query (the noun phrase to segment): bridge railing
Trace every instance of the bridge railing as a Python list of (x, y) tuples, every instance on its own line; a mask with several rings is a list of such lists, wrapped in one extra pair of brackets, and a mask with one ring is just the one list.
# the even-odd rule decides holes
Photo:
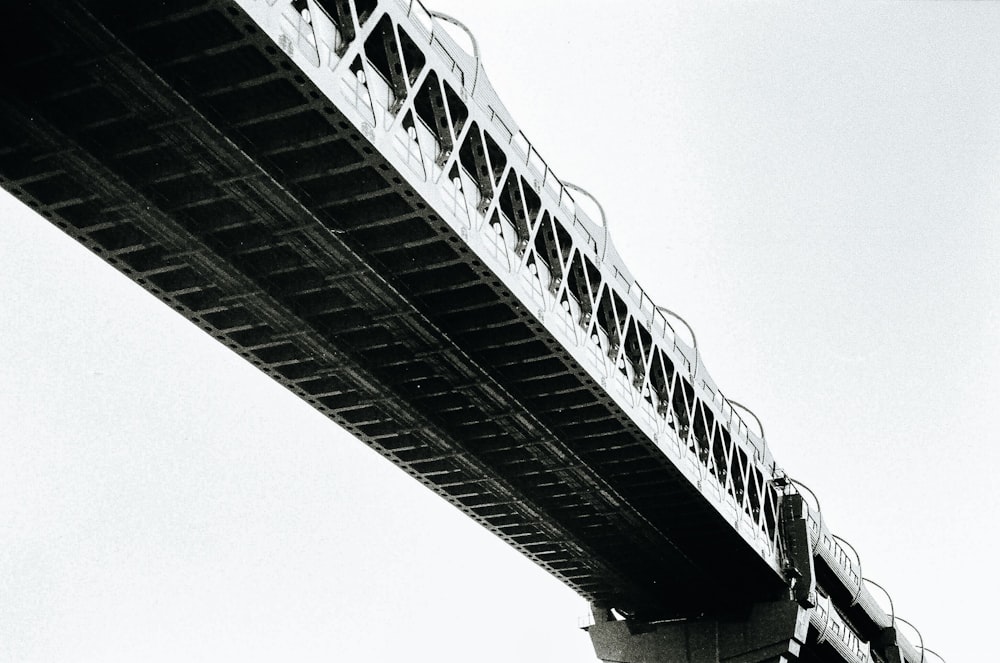
[(860, 663), (871, 663), (875, 660), (872, 655), (870, 643), (863, 640), (838, 611), (830, 598), (821, 592), (816, 591), (810, 596), (815, 606), (810, 613), (810, 624), (818, 633), (817, 644), (827, 643), (835, 649), (844, 660)]

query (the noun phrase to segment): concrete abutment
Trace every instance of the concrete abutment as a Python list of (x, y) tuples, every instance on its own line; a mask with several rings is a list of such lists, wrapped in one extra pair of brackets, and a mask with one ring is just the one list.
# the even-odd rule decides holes
[(808, 611), (792, 600), (754, 604), (744, 612), (652, 623), (643, 623), (630, 620), (615, 620), (608, 609), (594, 608), (595, 623), (588, 630), (598, 658), (607, 663), (790, 663), (797, 660), (799, 651), (807, 636), (809, 623)]

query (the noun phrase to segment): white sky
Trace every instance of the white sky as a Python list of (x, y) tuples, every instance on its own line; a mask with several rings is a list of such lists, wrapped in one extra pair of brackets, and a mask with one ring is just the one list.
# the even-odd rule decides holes
[[(724, 392), (757, 411), (779, 463), (821, 495), (825, 520), (861, 552), (864, 574), (891, 590), (898, 614), (920, 626), (928, 646), (954, 661), (983, 659), (1000, 584), (995, 563), (997, 496), (990, 474), (1000, 463), (996, 416), (1000, 392), (1000, 3), (868, 3), (857, 5), (467, 2), (441, 0), (431, 5), (466, 22), (478, 35), (486, 71), (515, 118), (557, 174), (598, 194), (610, 218), (613, 240), (635, 276), (660, 304), (682, 313), (695, 328), (707, 367)], [(587, 611), (581, 599), (3, 193), (0, 209), (0, 661), (277, 660), (591, 661), (594, 654), (575, 620)]]

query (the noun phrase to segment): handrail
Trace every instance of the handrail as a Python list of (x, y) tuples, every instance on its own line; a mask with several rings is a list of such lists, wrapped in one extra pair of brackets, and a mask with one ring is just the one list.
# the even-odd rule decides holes
[(609, 237), (609, 232), (606, 214), (604, 208), (596, 197), (588, 191), (577, 185), (566, 181), (561, 181), (563, 187), (576, 191), (590, 198), (595, 204), (600, 212), (603, 231), (603, 239), (600, 260), (603, 264), (606, 255)]
[(896, 620), (908, 625), (916, 632), (920, 641), (919, 647), (921, 651), (920, 663), (924, 663), (925, 659), (924, 653), (925, 649), (923, 641), (922, 635), (918, 628), (909, 621), (897, 616)]
[(470, 89), (470, 95), (475, 93), (479, 70), (481, 65), (481, 56), (477, 40), (471, 30), (463, 23), (457, 19), (441, 12), (425, 9), (432, 18), (437, 18), (457, 26), (469, 36), (473, 47), (473, 56), (475, 60), (475, 68), (472, 85)]
[(693, 347), (695, 354), (694, 360), (691, 372), (691, 376), (692, 382), (694, 382), (697, 372), (699, 361), (698, 353), (699, 354), (697, 341), (695, 333), (693, 329), (685, 319), (675, 312), (665, 307), (659, 305), (655, 305), (656, 310), (670, 315), (681, 322), (688, 330), (691, 335)]
[(858, 588), (852, 599), (851, 606), (856, 605), (860, 597), (863, 590), (862, 565), (860, 556), (855, 548), (845, 539), (831, 532), (831, 536), (839, 542), (847, 546), (853, 552), (858, 565)]
[(891, 624), (894, 625), (896, 620), (893, 601), (890, 593), (881, 585), (870, 579), (862, 577), (862, 582), (866, 582), (880, 589), (886, 596), (889, 602)]
[(760, 453), (762, 461), (766, 460), (767, 442), (763, 426), (761, 421), (755, 413), (749, 408), (741, 403), (731, 399), (727, 399), (731, 406), (736, 406), (753, 417), (757, 424), (760, 431), (761, 440), (764, 448)]
[(824, 616), (825, 618), (823, 630), (817, 635), (817, 642), (822, 643), (824, 640), (831, 621), (831, 613), (833, 609), (832, 600), (827, 595), (826, 599), (827, 603), (825, 609), (823, 609)]
[(762, 424), (760, 420), (757, 416), (752, 410), (741, 403), (736, 401), (732, 399), (728, 399), (728, 402), (732, 405), (738, 407), (742, 410), (750, 414), (755, 420), (757, 424), (760, 431), (761, 439), (765, 441), (765, 437), (764, 430)]

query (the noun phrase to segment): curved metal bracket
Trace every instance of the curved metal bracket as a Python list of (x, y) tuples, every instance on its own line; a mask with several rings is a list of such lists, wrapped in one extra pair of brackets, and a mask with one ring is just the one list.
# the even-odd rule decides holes
[(480, 51), (477, 40), (471, 30), (462, 22), (446, 14), (436, 11), (428, 10), (428, 14), (433, 18), (437, 18), (454, 25), (464, 31), (469, 37), (471, 41), (473, 49), (473, 56), (475, 60), (475, 70), (472, 85), (470, 91), (470, 95), (475, 93), (479, 70), (481, 63), (481, 58)]
[(595, 203), (601, 216), (601, 222), (603, 229), (603, 240), (600, 258), (600, 262), (604, 261), (606, 254), (609, 237), (609, 233), (606, 214), (604, 208), (596, 197), (588, 191), (581, 187), (575, 184), (567, 182), (562, 182), (563, 187), (576, 191), (586, 196)]
[(818, 634), (817, 641), (819, 643), (823, 643), (830, 624), (831, 618), (830, 616), (833, 609), (832, 599), (827, 596), (827, 604), (825, 612), (825, 618), (823, 630)]
[(753, 417), (757, 424), (760, 431), (761, 440), (765, 439), (764, 429), (760, 420), (757, 416), (751, 409), (740, 403), (732, 399), (728, 399), (730, 404), (739, 408)]
[(688, 330), (691, 336), (695, 355), (691, 374), (692, 382), (696, 375), (699, 362), (699, 351), (696, 336), (692, 328), (682, 316), (671, 310), (659, 305), (654, 305), (655, 309), (658, 311), (669, 315), (680, 321)]
[(896, 617), (896, 620), (908, 625), (917, 633), (920, 642), (919, 646), (921, 653), (920, 663), (924, 663), (925, 659), (924, 653), (925, 649), (923, 640), (922, 635), (917, 627), (907, 620), (902, 618)]
[(852, 544), (838, 535), (832, 534), (833, 538), (845, 545), (854, 553), (858, 566), (858, 575), (862, 580), (859, 580), (857, 591), (852, 599), (851, 606), (856, 605), (863, 589), (863, 583), (862, 565), (860, 556)]
[(874, 581), (867, 578), (862, 577), (862, 582), (866, 582), (880, 589), (885, 595), (889, 602), (890, 610), (891, 625), (894, 626), (896, 620), (893, 601), (890, 593), (883, 587)]
[[(727, 399), (731, 406), (736, 406), (753, 417), (757, 424), (760, 431), (760, 436), (765, 450), (761, 453), (762, 457), (767, 448), (767, 443), (765, 433), (761, 421), (751, 409), (741, 403), (731, 399)], [(763, 457), (760, 462), (764, 462)]]

